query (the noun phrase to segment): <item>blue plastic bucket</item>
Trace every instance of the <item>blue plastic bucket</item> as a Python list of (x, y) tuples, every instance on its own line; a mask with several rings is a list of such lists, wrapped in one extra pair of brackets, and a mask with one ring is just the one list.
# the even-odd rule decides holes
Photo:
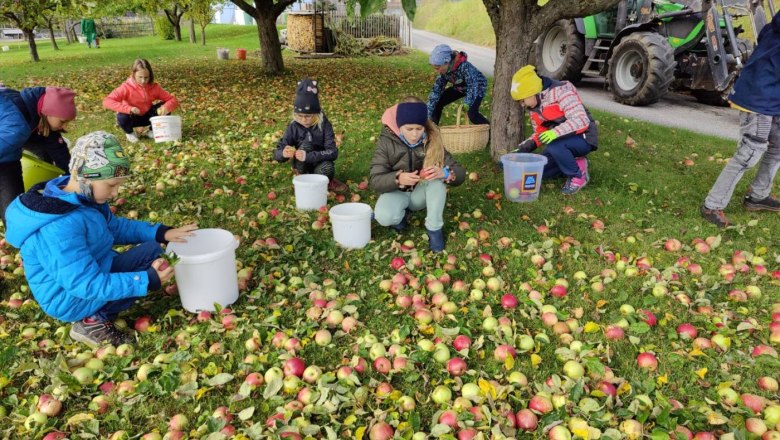
[(501, 156), (501, 160), (504, 172), (504, 189), (506, 198), (513, 202), (528, 202), (537, 200), (541, 186), (543, 171), (548, 159), (543, 155), (526, 153), (510, 153)]

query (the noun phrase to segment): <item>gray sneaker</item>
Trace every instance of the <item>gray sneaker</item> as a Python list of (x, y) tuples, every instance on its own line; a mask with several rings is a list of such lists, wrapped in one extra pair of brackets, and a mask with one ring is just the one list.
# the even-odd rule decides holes
[(75, 341), (82, 342), (93, 347), (108, 343), (117, 346), (125, 343), (129, 344), (134, 342), (134, 338), (130, 335), (119, 330), (109, 321), (102, 321), (87, 319), (73, 323), (72, 327), (69, 333), (70, 337)]
[(751, 211), (757, 211), (764, 210), (776, 212), (780, 212), (780, 201), (775, 196), (771, 195), (763, 199), (759, 200), (755, 199), (751, 196), (747, 195), (743, 201), (743, 205), (746, 210)]

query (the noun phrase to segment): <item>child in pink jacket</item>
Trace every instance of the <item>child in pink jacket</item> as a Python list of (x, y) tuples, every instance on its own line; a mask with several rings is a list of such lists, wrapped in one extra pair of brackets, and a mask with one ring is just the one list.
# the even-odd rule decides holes
[(148, 138), (155, 139), (150, 126), (150, 118), (158, 115), (163, 116), (169, 114), (178, 107), (178, 102), (175, 97), (164, 90), (159, 84), (155, 82), (152, 67), (146, 59), (136, 59), (133, 64), (131, 76), (104, 99), (103, 104), (105, 108), (117, 112), (117, 122), (119, 126), (126, 134), (127, 140), (134, 143), (139, 141), (138, 134), (145, 134)]

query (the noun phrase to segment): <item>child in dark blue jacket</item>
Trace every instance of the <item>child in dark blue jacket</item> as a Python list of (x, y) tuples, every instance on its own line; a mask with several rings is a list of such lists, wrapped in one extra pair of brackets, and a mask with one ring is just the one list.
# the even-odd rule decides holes
[(758, 37), (758, 44), (740, 74), (729, 97), (732, 106), (740, 111), (740, 138), (736, 152), (726, 165), (713, 185), (700, 209), (702, 216), (719, 227), (725, 227), (729, 223), (723, 211), (731, 199), (737, 184), (747, 170), (758, 165), (758, 170), (743, 201), (744, 209), (751, 211), (769, 211), (780, 212), (780, 201), (771, 194), (774, 179), (780, 165), (780, 13), (776, 13), (770, 24), (765, 25)]
[(328, 190), (336, 192), (342, 192), (346, 190), (347, 186), (335, 178), (335, 161), (338, 156), (338, 150), (332, 125), (322, 111), (318, 97), (318, 86), (317, 81), (306, 78), (298, 82), (295, 96), (293, 112), (293, 120), (288, 126), (275, 151), (274, 159), (279, 162), (292, 161), (293, 170), (297, 174), (319, 174), (328, 177), (329, 181)]
[[(472, 124), (489, 124), (488, 120), (478, 111), (487, 90), (487, 81), (485, 77), (474, 65), (467, 61), (467, 53), (454, 51), (448, 45), (442, 44), (435, 47), (429, 58), (429, 62), (433, 68), (439, 75), (436, 79), (427, 103), (429, 119), (438, 125), (444, 107), (449, 104), (465, 97), (464, 103), (468, 108), (468, 117)], [(452, 87), (446, 88), (448, 83), (453, 83)]]
[(33, 87), (18, 91), (0, 86), (0, 217), (5, 217), (5, 211), (12, 200), (24, 191), (21, 160), (23, 149), (29, 150), (47, 162), (52, 163), (63, 170), (67, 170), (70, 157), (66, 141), (61, 135), (69, 122), (76, 118), (77, 112), (74, 101), (75, 93), (71, 89), (56, 87)]
[[(131, 164), (114, 136), (105, 132), (94, 132), (77, 139), (70, 165), (71, 174), (39, 184), (16, 199), (7, 210), (8, 226), (6, 236), (8, 242), (21, 250), (26, 276), (33, 294), (43, 311), (56, 319), (74, 323), (70, 332), (71, 338), (94, 346), (107, 342), (116, 345), (133, 342), (131, 336), (116, 329), (112, 323), (119, 313), (131, 307), (137, 298), (145, 296), (173, 276), (173, 270), (161, 256), (161, 242), (183, 242), (197, 228), (193, 224), (174, 229), (160, 224), (152, 224), (113, 216), (108, 204), (128, 176)], [(142, 243), (121, 254), (113, 250), (114, 245)]]

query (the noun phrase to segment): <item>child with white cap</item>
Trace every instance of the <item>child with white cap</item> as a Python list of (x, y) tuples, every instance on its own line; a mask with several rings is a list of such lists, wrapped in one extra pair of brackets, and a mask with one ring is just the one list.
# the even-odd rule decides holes
[[(71, 338), (92, 345), (107, 343), (115, 345), (133, 342), (131, 336), (116, 329), (112, 323), (120, 312), (130, 308), (138, 298), (158, 289), (173, 276), (173, 268), (161, 257), (161, 243), (185, 241), (197, 227), (189, 224), (176, 229), (160, 224), (153, 224), (114, 216), (107, 203), (117, 195), (119, 188), (129, 176), (130, 162), (115, 137), (109, 133), (98, 131), (79, 137), (72, 152), (70, 174), (37, 185), (16, 199), (7, 210), (7, 242), (20, 249), (25, 265), (25, 274), (33, 294), (44, 312), (60, 321), (74, 322), (70, 332)], [(112, 247), (127, 244), (140, 244), (123, 253), (116, 252)]]

